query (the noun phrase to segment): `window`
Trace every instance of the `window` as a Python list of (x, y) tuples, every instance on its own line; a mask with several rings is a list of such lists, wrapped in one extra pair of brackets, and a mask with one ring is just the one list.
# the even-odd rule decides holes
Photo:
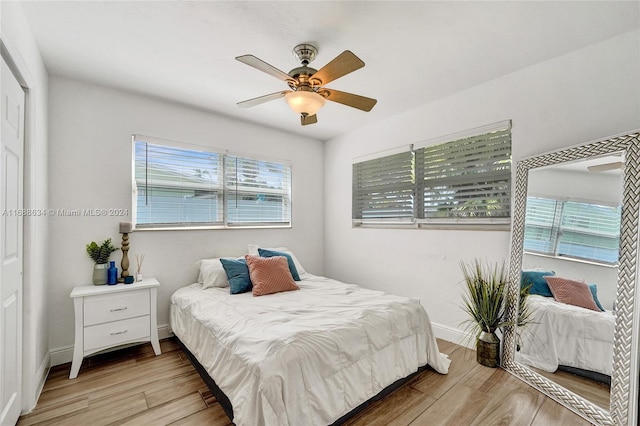
[(510, 122), (503, 122), (444, 138), (435, 143), (431, 141), (392, 154), (353, 163), (352, 219), (354, 226), (383, 223), (430, 225), (454, 224), (459, 225), (495, 224), (506, 225), (510, 224), (511, 178), (511, 139)]
[(264, 161), (232, 155), (226, 155), (225, 160), (225, 183), (227, 224), (236, 226), (241, 225), (290, 224), (291, 209), (290, 200), (290, 167), (286, 164)]
[(528, 197), (525, 224), (524, 249), (526, 251), (560, 257), (580, 259), (601, 263), (615, 265), (618, 261), (618, 252), (620, 232), (621, 207), (601, 205), (596, 203), (557, 200), (548, 198)]
[(414, 157), (412, 151), (409, 151), (353, 164), (353, 219), (360, 220), (382, 220), (409, 221), (413, 219), (414, 213), (413, 203), (415, 182), (414, 175)]
[(291, 225), (291, 167), (289, 163), (257, 159), (204, 148), (195, 149), (191, 146), (138, 135), (134, 135), (134, 215), (137, 228), (215, 227), (265, 226), (274, 227)]

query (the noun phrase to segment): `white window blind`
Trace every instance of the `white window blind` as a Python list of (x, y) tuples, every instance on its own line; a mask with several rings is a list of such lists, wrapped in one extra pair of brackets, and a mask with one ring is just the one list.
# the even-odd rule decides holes
[(291, 167), (287, 164), (265, 161), (228, 154), (225, 158), (225, 180), (227, 221), (229, 225), (249, 224), (258, 225), (291, 225)]
[(528, 197), (525, 218), (525, 227), (524, 250), (543, 253), (555, 253), (555, 248), (557, 240), (557, 233), (560, 227), (556, 225), (561, 215), (561, 204), (552, 199)]
[(603, 205), (596, 203), (557, 200), (546, 198), (528, 197), (525, 224), (524, 249), (531, 252), (536, 252), (553, 256), (573, 258), (608, 264), (616, 264), (618, 260), (618, 254), (620, 231), (621, 207)]
[(511, 131), (510, 127), (437, 145), (427, 146), (416, 150), (416, 180), (419, 205), (417, 210), (418, 218), (436, 221), (450, 219), (459, 220), (479, 218), (486, 219), (506, 219), (510, 218), (511, 180)]
[(226, 154), (222, 151), (198, 149), (182, 144), (134, 135), (134, 207), (136, 228), (215, 227), (250, 226), (291, 226), (291, 167), (290, 163), (256, 159)]
[(223, 219), (222, 198), (222, 158), (219, 153), (180, 148), (152, 143), (137, 139), (134, 144), (136, 203), (136, 226), (140, 228), (176, 225), (185, 226), (220, 225)]
[(511, 181), (511, 121), (505, 121), (455, 135), (421, 143), (420, 147), (354, 163), (352, 181), (352, 218), (354, 226), (365, 224), (416, 223), (420, 226), (447, 224), (462, 225), (504, 225), (510, 223)]
[(365, 221), (411, 221), (414, 216), (414, 201), (415, 182), (414, 173), (414, 156), (412, 151), (408, 151), (353, 164), (352, 189), (352, 218), (356, 224)]

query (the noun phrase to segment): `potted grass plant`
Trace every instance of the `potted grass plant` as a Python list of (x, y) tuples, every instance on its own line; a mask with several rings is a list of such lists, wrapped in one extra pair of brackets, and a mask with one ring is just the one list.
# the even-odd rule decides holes
[(90, 258), (94, 261), (93, 280), (93, 285), (100, 285), (107, 284), (108, 261), (112, 253), (119, 249), (112, 245), (111, 238), (107, 238), (100, 245), (93, 241), (86, 245), (86, 251)]
[(500, 340), (496, 332), (499, 328), (510, 324), (504, 320), (505, 306), (505, 296), (508, 282), (507, 273), (504, 262), (500, 265), (492, 264), (475, 259), (471, 264), (461, 262), (461, 268), (464, 279), (464, 290), (462, 308), (470, 317), (465, 321), (469, 335), (475, 336), (476, 342), (477, 362), (488, 367), (498, 367), (500, 359)]

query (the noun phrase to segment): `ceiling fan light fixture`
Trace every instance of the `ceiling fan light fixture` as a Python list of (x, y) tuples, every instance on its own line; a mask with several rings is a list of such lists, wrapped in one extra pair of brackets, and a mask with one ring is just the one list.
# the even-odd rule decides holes
[(290, 92), (285, 95), (285, 99), (291, 109), (295, 112), (299, 114), (314, 115), (323, 107), (326, 101), (324, 97), (317, 93), (312, 91), (296, 91), (294, 92)]

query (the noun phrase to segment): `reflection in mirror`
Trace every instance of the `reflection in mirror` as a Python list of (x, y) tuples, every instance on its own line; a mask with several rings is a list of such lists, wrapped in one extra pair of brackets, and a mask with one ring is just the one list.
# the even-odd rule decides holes
[(638, 399), (638, 305), (634, 299), (637, 266), (638, 212), (640, 205), (640, 135), (635, 132), (523, 160), (517, 163), (510, 265), (510, 285), (507, 297), (506, 320), (514, 322), (518, 317), (518, 301), (522, 284), (530, 288), (526, 303), (532, 315), (523, 327), (507, 327), (504, 339), (502, 366), (513, 374), (595, 424), (636, 425)]
[(528, 325), (518, 332), (519, 339), (515, 359), (560, 385), (574, 392), (604, 409), (609, 410), (611, 373), (613, 369), (614, 312), (618, 270), (618, 254), (623, 181), (622, 175), (623, 156), (619, 154), (530, 169), (528, 179), (522, 264), (522, 284), (530, 286), (528, 303), (531, 315)]

